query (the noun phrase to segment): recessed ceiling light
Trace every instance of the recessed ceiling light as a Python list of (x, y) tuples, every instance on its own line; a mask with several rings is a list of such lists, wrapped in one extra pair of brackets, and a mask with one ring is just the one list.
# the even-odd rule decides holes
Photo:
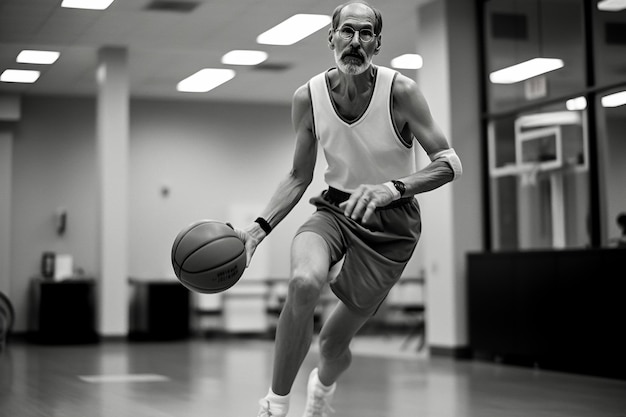
[(74, 8), (94, 10), (103, 10), (107, 8), (112, 4), (114, 0), (63, 0), (61, 6), (65, 8)]
[(184, 79), (177, 84), (177, 90), (183, 92), (207, 92), (228, 81), (235, 76), (235, 71), (228, 69), (219, 69), (205, 68)]
[(399, 56), (392, 59), (391, 62), (391, 67), (399, 69), (420, 69), (423, 65), (423, 61), (422, 57), (418, 54), (404, 54)]
[(545, 58), (535, 58), (506, 68), (505, 68), (492, 72), (489, 77), (491, 82), (495, 84), (510, 84), (519, 82), (557, 69), (561, 68), (565, 65), (561, 59)]
[(30, 70), (10, 69), (6, 69), (0, 76), (0, 82), (26, 83), (34, 83), (38, 79), (40, 75), (40, 71)]
[(566, 101), (566, 106), (567, 110), (573, 111), (582, 110), (586, 109), (587, 105), (587, 101), (585, 97), (581, 96), (579, 97), (573, 98)]
[(583, 110), (586, 109), (587, 105), (587, 101), (585, 97), (580, 96), (572, 99), (568, 99), (566, 102), (566, 108), (571, 111)]
[(268, 58), (268, 54), (264, 51), (252, 50), (234, 50), (227, 53), (222, 57), (221, 62), (227, 65), (257, 65), (263, 62)]
[(256, 40), (259, 44), (282, 45), (291, 45), (301, 40), (331, 23), (331, 17), (327, 15), (307, 14), (296, 14), (279, 24), (258, 36)]
[(59, 57), (61, 53), (55, 51), (29, 50), (22, 50), (18, 55), (16, 60), (18, 63), (37, 64), (51, 64), (55, 62)]
[(608, 95), (601, 98), (601, 102), (603, 107), (618, 107), (626, 104), (626, 91), (619, 92)]
[(602, 11), (613, 11), (611, 12), (620, 11), (626, 9), (626, 0), (602, 0), (597, 3), (597, 8)]

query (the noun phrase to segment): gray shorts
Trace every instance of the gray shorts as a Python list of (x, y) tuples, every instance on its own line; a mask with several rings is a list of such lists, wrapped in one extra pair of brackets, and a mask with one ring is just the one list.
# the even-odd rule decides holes
[(389, 291), (398, 281), (418, 242), (421, 232), (421, 220), (419, 206), (415, 198), (408, 198), (397, 201), (386, 207), (378, 208), (370, 221), (365, 225), (346, 217), (338, 206), (343, 198), (337, 198), (337, 193), (341, 196), (342, 192), (331, 189), (309, 200), (318, 209), (298, 230), (297, 234), (306, 231), (320, 235), (328, 244), (331, 266), (344, 258), (342, 269), (336, 278), (330, 282), (330, 287), (336, 296), (350, 309), (358, 314), (369, 316), (374, 314), (386, 297)]

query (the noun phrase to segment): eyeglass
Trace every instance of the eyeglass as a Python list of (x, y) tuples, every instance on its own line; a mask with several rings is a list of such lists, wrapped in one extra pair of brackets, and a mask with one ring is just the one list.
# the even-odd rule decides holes
[(366, 29), (356, 30), (349, 26), (345, 26), (335, 30), (343, 39), (347, 40), (351, 40), (358, 31), (359, 35), (359, 39), (366, 43), (371, 42), (376, 36), (372, 30)]

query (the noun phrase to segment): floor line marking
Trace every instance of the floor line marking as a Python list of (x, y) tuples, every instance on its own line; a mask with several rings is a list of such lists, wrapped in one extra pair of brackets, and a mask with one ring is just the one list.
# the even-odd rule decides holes
[(78, 378), (85, 382), (94, 383), (115, 383), (138, 382), (161, 382), (170, 380), (167, 376), (155, 374), (104, 374), (102, 375), (79, 375)]

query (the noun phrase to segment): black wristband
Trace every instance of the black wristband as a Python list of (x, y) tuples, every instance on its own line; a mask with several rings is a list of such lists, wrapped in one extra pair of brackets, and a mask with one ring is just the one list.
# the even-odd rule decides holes
[(266, 234), (267, 235), (269, 235), (272, 230), (272, 228), (270, 224), (263, 218), (261, 217), (259, 217), (255, 219), (255, 222), (258, 223), (261, 228)]

